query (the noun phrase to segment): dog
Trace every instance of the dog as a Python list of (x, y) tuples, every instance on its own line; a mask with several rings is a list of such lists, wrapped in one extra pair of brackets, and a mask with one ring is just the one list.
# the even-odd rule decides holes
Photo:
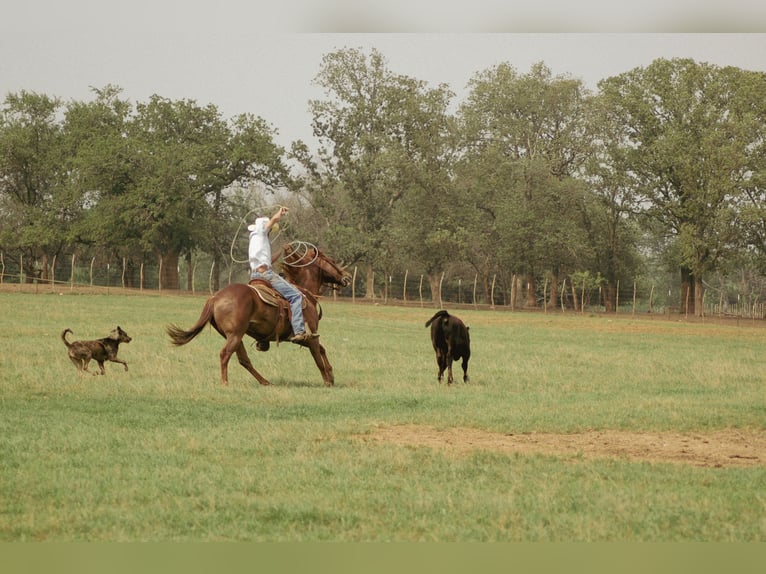
[[(124, 366), (124, 370), (128, 372), (128, 366), (126, 362), (117, 358), (118, 351), (120, 343), (128, 343), (133, 339), (118, 325), (107, 337), (95, 340), (84, 340), (69, 342), (66, 337), (67, 333), (74, 334), (69, 328), (62, 330), (61, 338), (68, 350), (68, 356), (77, 369), (80, 376), (84, 371), (94, 375), (98, 374), (105, 375), (104, 362), (109, 361), (119, 363)], [(94, 373), (88, 370), (88, 366), (91, 360), (95, 360), (99, 365), (100, 373)]]

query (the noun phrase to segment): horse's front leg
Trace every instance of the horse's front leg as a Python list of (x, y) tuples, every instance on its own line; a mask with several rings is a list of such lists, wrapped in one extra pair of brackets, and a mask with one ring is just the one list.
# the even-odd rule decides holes
[(308, 347), (317, 366), (321, 373), (325, 386), (334, 386), (334, 375), (332, 367), (327, 358), (325, 349), (320, 343), (318, 338), (313, 338), (304, 343), (301, 344)]

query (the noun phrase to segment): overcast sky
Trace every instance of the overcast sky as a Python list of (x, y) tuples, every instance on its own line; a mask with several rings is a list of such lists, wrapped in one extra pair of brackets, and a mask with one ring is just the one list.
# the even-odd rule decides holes
[(688, 57), (704, 62), (766, 72), (766, 3), (738, 0), (716, 3), (695, 0), (630, 2), (622, 9), (619, 2), (539, 0), (530, 8), (514, 9), (510, 0), (475, 0), (458, 9), (450, 0), (389, 0), (381, 5), (354, 0), (282, 0), (277, 7), (264, 8), (253, 0), (138, 0), (115, 2), (108, 0), (30, 0), (3, 7), (0, 16), (0, 96), (26, 90), (70, 100), (92, 100), (91, 88), (114, 84), (133, 102), (146, 101), (152, 94), (216, 105), (226, 118), (243, 112), (261, 116), (278, 130), (277, 142), (286, 147), (295, 139), (311, 140), (308, 99), (324, 97), (322, 91), (312, 83), (324, 54), (343, 47), (376, 48), (386, 57), (390, 70), (432, 83), (447, 83), (463, 99), (466, 83), (475, 73), (507, 61), (523, 74), (534, 63), (542, 61), (556, 74), (567, 74), (583, 80), (593, 90), (599, 80), (648, 64), (656, 58)]

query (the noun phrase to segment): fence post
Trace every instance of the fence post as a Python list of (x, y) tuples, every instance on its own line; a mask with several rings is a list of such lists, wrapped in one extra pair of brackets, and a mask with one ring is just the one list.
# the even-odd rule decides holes
[(352, 304), (356, 303), (355, 302), (355, 290), (358, 267), (359, 266), (355, 266), (352, 281)]
[(634, 279), (633, 294), (633, 303), (632, 314), (635, 315), (636, 309), (636, 301), (637, 287), (636, 282)]
[(565, 312), (565, 303), (564, 298), (566, 294), (566, 278), (564, 278), (562, 286), (560, 301), (562, 310), (562, 312)]
[(51, 277), (50, 281), (51, 287), (51, 291), (55, 291), (55, 273), (56, 255), (53, 256), (51, 267)]
[(442, 286), (445, 274), (445, 272), (442, 272), (439, 284), (438, 300), (439, 304), (439, 308), (443, 308), (444, 307), (443, 303), (442, 294)]

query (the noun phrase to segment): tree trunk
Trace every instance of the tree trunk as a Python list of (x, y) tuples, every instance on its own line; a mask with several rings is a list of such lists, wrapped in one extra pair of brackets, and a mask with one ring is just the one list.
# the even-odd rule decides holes
[(571, 289), (573, 300), (573, 307), (574, 311), (579, 312), (582, 310), (580, 306), (580, 301), (578, 297), (577, 291), (577, 287), (573, 281), (571, 281)]
[(615, 286), (612, 282), (608, 282), (605, 286), (604, 291), (604, 301), (605, 311), (609, 313), (613, 312), (615, 308), (616, 298), (616, 293)]
[(526, 302), (525, 306), (528, 308), (537, 308), (536, 295), (536, 282), (535, 278), (533, 274), (529, 273), (527, 276), (527, 281)]
[(704, 306), (703, 302), (704, 294), (704, 286), (701, 277), (694, 277), (694, 303), (695, 315), (700, 317), (704, 315)]
[(691, 270), (686, 267), (681, 267), (681, 294), (680, 309), (682, 314), (695, 314), (695, 300), (693, 290), (695, 279)]
[(554, 272), (551, 276), (551, 281), (550, 290), (548, 296), (548, 301), (545, 302), (546, 308), (555, 309), (557, 305), (558, 295), (557, 276)]
[(179, 255), (176, 251), (160, 255), (161, 268), (160, 283), (162, 289), (179, 290), (179, 280), (178, 271)]
[(374, 300), (375, 296), (375, 292), (374, 277), (375, 273), (372, 265), (368, 263), (366, 270), (366, 289), (365, 298), (367, 299)]
[(441, 274), (427, 274), (426, 276), (428, 281), (431, 292), (431, 298), (434, 305), (440, 308), (442, 307), (442, 302), (440, 292)]

